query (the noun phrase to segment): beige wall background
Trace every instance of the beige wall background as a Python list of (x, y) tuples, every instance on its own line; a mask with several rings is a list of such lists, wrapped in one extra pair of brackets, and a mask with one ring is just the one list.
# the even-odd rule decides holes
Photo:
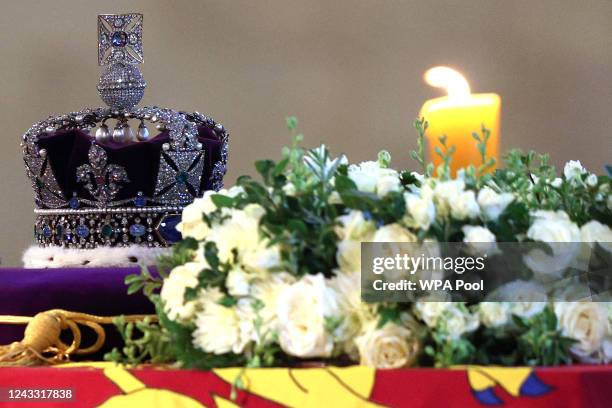
[(20, 157), (19, 137), (31, 124), (49, 115), (101, 104), (95, 89), (100, 71), (96, 59), (96, 14), (143, 11), (145, 63), (142, 70), (149, 83), (143, 103), (206, 112), (231, 130), (230, 163), (226, 184), (232, 184), (238, 175), (252, 172), (252, 164), (257, 158), (278, 157), (281, 147), (289, 141), (283, 118), (289, 114), (297, 115), (309, 146), (325, 141), (336, 153), (345, 152), (353, 162), (374, 157), (381, 148), (391, 151), (397, 167), (411, 167), (407, 153), (416, 145), (411, 125), (423, 101), (439, 94), (422, 82), (421, 75), (431, 65), (446, 64), (462, 69), (476, 92), (498, 92), (503, 98), (502, 148), (518, 147), (550, 152), (557, 165), (575, 157), (593, 171), (602, 172), (604, 164), (612, 162), (612, 1), (503, 1), (479, 0), (447, 1), (319, 0), (163, 1), (3, 0), (0, 4), (0, 90), (2, 98), (0, 117), (3, 133), (0, 143), (0, 254), (3, 266), (20, 264), (21, 251), (32, 242), (33, 200)]

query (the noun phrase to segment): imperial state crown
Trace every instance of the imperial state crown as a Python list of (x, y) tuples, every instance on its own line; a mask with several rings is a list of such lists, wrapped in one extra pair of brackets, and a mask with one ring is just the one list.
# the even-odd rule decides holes
[(34, 190), (36, 219), (34, 231), (37, 244), (24, 253), (24, 265), (34, 267), (96, 265), (118, 265), (151, 260), (169, 246), (180, 239), (180, 234), (176, 229), (182, 209), (205, 191), (222, 189), (228, 154), (228, 133), (224, 127), (206, 115), (156, 107), (137, 107), (144, 94), (146, 83), (138, 65), (144, 62), (142, 41), (143, 15), (134, 14), (98, 15), (98, 64), (104, 68), (97, 87), (100, 97), (109, 107), (82, 110), (48, 118), (36, 123), (23, 135), (21, 144), (27, 174)]

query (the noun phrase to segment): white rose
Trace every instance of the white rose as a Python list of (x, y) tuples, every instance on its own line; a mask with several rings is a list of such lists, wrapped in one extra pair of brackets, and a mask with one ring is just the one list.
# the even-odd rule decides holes
[(468, 190), (460, 193), (450, 202), (451, 212), (452, 217), (459, 220), (472, 219), (478, 217), (480, 213), (480, 208), (476, 200), (474, 191)]
[(353, 273), (361, 271), (361, 241), (346, 240), (337, 242), (337, 250), (336, 257), (340, 270), (346, 273)]
[(277, 313), (278, 309), (277, 305), (279, 296), (293, 284), (296, 280), (294, 276), (284, 272), (273, 273), (266, 279), (255, 281), (251, 286), (251, 297), (261, 302), (261, 308), (258, 313), (261, 320), (261, 325), (260, 329), (262, 337), (265, 337), (266, 343), (272, 339), (269, 334), (277, 331), (278, 321)]
[(455, 305), (452, 306), (445, 309), (439, 318), (439, 322), (444, 326), (448, 335), (453, 339), (457, 339), (463, 335), (463, 334), (471, 332), (477, 329), (479, 325), (479, 321), (478, 316)]
[(195, 320), (196, 329), (192, 333), (194, 346), (208, 353), (221, 354), (232, 352), (236, 354), (242, 353), (250, 341), (254, 339), (255, 333), (253, 323), (255, 317), (246, 299), (242, 299), (236, 307), (227, 307), (214, 302), (204, 302), (203, 306), (203, 310), (198, 313)]
[(586, 171), (582, 165), (580, 161), (571, 160), (566, 163), (564, 167), (564, 175), (567, 180), (572, 182), (579, 181), (581, 177)]
[(497, 251), (496, 239), (495, 235), (486, 227), (478, 226), (466, 225), (461, 228), (464, 235), (463, 243), (469, 243), (473, 253), (480, 255), (488, 254), (492, 254)]
[(425, 322), (428, 327), (432, 328), (436, 326), (439, 318), (442, 314), (447, 308), (451, 307), (452, 302), (442, 301), (434, 301), (420, 300), (415, 303), (415, 311), (418, 317)]
[(230, 295), (239, 297), (242, 296), (246, 296), (249, 294), (250, 288), (249, 276), (245, 271), (238, 267), (234, 267), (233, 269), (228, 272), (225, 283), (227, 288)]
[(160, 294), (164, 309), (164, 311), (170, 320), (177, 321), (186, 321), (190, 319), (195, 312), (197, 305), (197, 300), (191, 300), (186, 303), (184, 299), (187, 288), (193, 288), (197, 286), (198, 282), (198, 275), (201, 270), (207, 267), (205, 264), (201, 263), (190, 262), (180, 266), (175, 267), (164, 281)]
[(479, 191), (477, 200), (481, 210), (486, 219), (494, 221), (497, 220), (509, 204), (514, 200), (514, 196), (510, 193), (503, 193), (499, 194), (489, 187), (486, 186)]
[(406, 212), (408, 216), (408, 224), (412, 227), (424, 230), (428, 230), (431, 224), (435, 220), (436, 210), (432, 198), (431, 188), (428, 186), (424, 186), (421, 190), (421, 194), (419, 195), (411, 193), (405, 193), (404, 197), (406, 208)]
[(208, 190), (202, 198), (196, 198), (193, 203), (184, 208), (182, 213), (181, 222), (175, 227), (181, 233), (183, 238), (193, 238), (197, 240), (201, 240), (205, 238), (210, 229), (203, 219), (203, 214), (207, 214), (213, 212), (216, 208), (211, 199), (210, 198), (211, 194)]
[(461, 180), (450, 180), (448, 181), (438, 182), (434, 188), (434, 196), (436, 203), (437, 214), (443, 217), (447, 216), (451, 209), (451, 203), (457, 199), (460, 194), (464, 191), (465, 183)]
[(347, 214), (340, 216), (336, 219), (340, 225), (335, 230), (339, 238), (343, 240), (347, 240), (366, 241), (371, 238), (376, 228), (375, 223), (371, 220), (365, 220), (363, 212), (356, 210), (352, 210)]
[(218, 250), (218, 255), (221, 262), (227, 262), (233, 260), (233, 250), (237, 250), (239, 256), (249, 251), (253, 251), (261, 248), (261, 242), (259, 228), (259, 222), (265, 210), (259, 204), (249, 204), (243, 210), (231, 209), (228, 213), (229, 218), (211, 230), (207, 238), (208, 241), (215, 242)]
[(379, 197), (383, 197), (389, 193), (394, 192), (400, 191), (402, 187), (400, 181), (399, 176), (396, 172), (395, 174), (386, 174), (380, 177), (377, 182), (376, 188), (376, 192)]
[(580, 230), (581, 237), (581, 241), (589, 244), (589, 246), (593, 247), (594, 243), (598, 243), (609, 252), (612, 252), (612, 230), (610, 227), (595, 220), (591, 220), (582, 226)]
[(417, 237), (411, 232), (407, 229), (396, 223), (381, 226), (375, 233), (372, 240), (374, 242), (417, 242)]
[(361, 299), (361, 273), (349, 273), (337, 272), (335, 277), (329, 281), (329, 285), (335, 291), (340, 315), (342, 318), (340, 325), (334, 334), (334, 336), (340, 344), (344, 352), (351, 357), (354, 361), (358, 361), (359, 356), (355, 342), (355, 337), (364, 330), (362, 329), (371, 322), (377, 321), (378, 317), (375, 311), (375, 305), (363, 302)]
[(544, 251), (540, 249), (533, 249), (523, 257), (524, 261), (529, 268), (542, 276), (558, 276), (566, 267), (572, 263), (577, 254), (580, 249), (579, 241), (581, 240), (580, 230), (576, 224), (571, 221), (566, 213), (562, 211), (555, 212), (539, 210), (534, 212), (532, 215), (534, 219), (530, 227), (527, 232), (527, 237), (535, 241), (548, 243), (552, 251), (552, 255), (549, 255)]
[(480, 320), (484, 326), (489, 327), (497, 327), (505, 325), (509, 321), (510, 313), (508, 304), (503, 302), (481, 302), (478, 306)]
[(248, 250), (243, 251), (242, 258), (242, 264), (247, 272), (253, 275), (252, 278), (265, 276), (271, 269), (279, 267), (281, 264), (281, 259), (280, 248), (278, 245), (268, 246), (268, 240), (262, 240), (257, 247), (251, 248)]
[(376, 329), (376, 323), (371, 323), (364, 334), (355, 339), (359, 352), (361, 365), (382, 369), (388, 369), (406, 367), (411, 365), (415, 360), (418, 354), (419, 348), (419, 344), (416, 338), (411, 331), (404, 327), (392, 323), (388, 323), (380, 329)]
[(581, 358), (588, 359), (594, 353), (599, 353), (602, 347), (604, 339), (610, 335), (610, 325), (608, 319), (606, 308), (598, 302), (555, 302), (555, 313), (558, 319), (558, 323), (564, 335), (575, 339), (579, 342), (571, 347), (572, 351)]
[(542, 312), (546, 308), (548, 298), (546, 289), (542, 284), (523, 280), (516, 280), (505, 284), (496, 289), (490, 296), (494, 300), (507, 302), (510, 313), (525, 318), (529, 318)]
[(586, 179), (586, 184), (591, 187), (595, 187), (597, 185), (598, 181), (598, 179), (596, 175), (591, 173)]
[[(356, 185), (359, 191), (379, 194), (381, 196), (390, 191), (396, 191), (400, 188), (399, 181), (399, 175), (395, 170), (381, 167), (379, 163), (374, 161), (367, 161), (357, 165), (350, 165), (348, 171), (348, 176)], [(391, 179), (396, 178), (397, 182)], [(380, 188), (381, 191), (376, 191)]]
[(304, 358), (315, 357), (329, 357), (333, 350), (333, 337), (325, 329), (325, 318), (337, 315), (337, 305), (334, 292), (328, 287), (322, 274), (306, 276), (284, 290), (279, 296), (277, 302), (277, 312), (279, 328), (279, 343), (283, 351), (290, 355)]

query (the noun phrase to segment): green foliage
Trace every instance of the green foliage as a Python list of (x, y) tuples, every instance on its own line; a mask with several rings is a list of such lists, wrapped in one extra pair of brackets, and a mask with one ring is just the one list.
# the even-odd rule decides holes
[(514, 322), (521, 332), (518, 338), (518, 345), (520, 360), (518, 363), (532, 366), (539, 365), (550, 365), (569, 364), (571, 361), (569, 350), (572, 345), (576, 343), (576, 340), (563, 336), (558, 327), (557, 318), (552, 307), (548, 306), (543, 312), (529, 319), (521, 318), (517, 316), (513, 316)]
[(487, 145), (490, 138), (491, 132), (482, 123), (481, 128), (481, 135), (475, 132), (471, 134), (477, 143), (477, 148), (480, 154), (481, 158), (481, 163), (478, 167), (477, 172), (477, 176), (480, 177), (486, 172), (494, 166), (496, 162), (495, 158), (487, 156)]
[(439, 136), (440, 145), (441, 143), (443, 150), (437, 145), (434, 150), (436, 154), (442, 159), (442, 164), (437, 168), (438, 175), (441, 180), (449, 180), (451, 177), (451, 173), (450, 164), (452, 161), (452, 157), (456, 150), (456, 146), (447, 146), (447, 135)]
[(155, 363), (168, 363), (176, 361), (176, 356), (173, 350), (170, 340), (171, 336), (167, 330), (147, 317), (143, 321), (135, 322), (126, 322), (125, 317), (119, 317), (114, 320), (115, 327), (119, 332), (123, 340), (124, 344), (122, 348), (114, 348), (111, 352), (106, 354), (104, 358), (108, 361), (112, 361), (118, 364), (123, 364), (133, 366), (146, 362)]
[(414, 121), (414, 126), (417, 132), (417, 150), (410, 151), (410, 157), (419, 163), (421, 167), (423, 174), (430, 175), (432, 171), (428, 171), (425, 156), (425, 137), (426, 131), (429, 125), (425, 118), (421, 118)]

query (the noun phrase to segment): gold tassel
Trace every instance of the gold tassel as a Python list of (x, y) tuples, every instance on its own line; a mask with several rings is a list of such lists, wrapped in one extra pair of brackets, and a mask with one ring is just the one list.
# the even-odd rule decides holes
[[(69, 361), (71, 355), (80, 354), (78, 355), (95, 353), (102, 347), (106, 339), (106, 335), (102, 324), (112, 324), (115, 317), (103, 317), (82, 313), (56, 309), (39, 313), (33, 317), (13, 316), (0, 316), (0, 323), (15, 324), (27, 324), (23, 340), (9, 345), (0, 346), (0, 367), (13, 366), (30, 366), (46, 364), (56, 364)], [(79, 325), (87, 326), (93, 330), (97, 336), (95, 343), (89, 347), (81, 348), (81, 333)], [(128, 315), (123, 318), (128, 322), (140, 321), (147, 317), (154, 321), (158, 320), (156, 315)], [(63, 330), (71, 330), (73, 339), (69, 346), (61, 341), (60, 336)]]

